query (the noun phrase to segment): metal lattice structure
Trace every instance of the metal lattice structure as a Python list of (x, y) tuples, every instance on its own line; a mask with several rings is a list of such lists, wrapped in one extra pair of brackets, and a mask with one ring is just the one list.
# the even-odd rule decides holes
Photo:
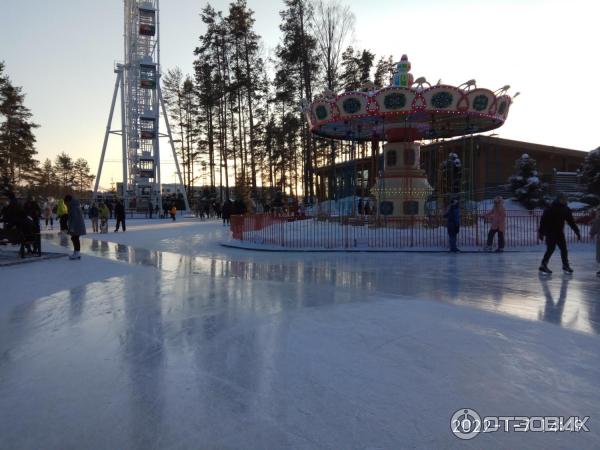
[[(160, 51), (159, 0), (124, 0), (124, 63), (116, 66), (115, 71), (117, 77), (94, 193), (96, 195), (101, 174), (109, 134), (120, 134), (122, 138), (123, 166), (123, 182), (122, 195), (126, 206), (130, 208), (145, 209), (150, 202), (156, 205), (161, 204), (160, 137), (168, 137), (171, 147), (184, 197), (185, 207), (189, 210), (166, 111), (161, 93), (160, 80)], [(120, 131), (110, 131), (117, 94), (121, 90), (121, 114), (122, 126)], [(161, 108), (166, 125), (167, 134), (161, 134), (159, 128)]]
[(143, 202), (150, 198), (157, 199), (160, 194), (160, 159), (158, 134), (159, 128), (159, 97), (158, 93), (159, 41), (157, 26), (157, 14), (158, 0), (149, 1), (125, 0), (124, 4), (125, 30), (125, 59), (124, 70), (125, 124), (127, 147), (127, 174), (123, 174), (124, 179), (123, 190)]

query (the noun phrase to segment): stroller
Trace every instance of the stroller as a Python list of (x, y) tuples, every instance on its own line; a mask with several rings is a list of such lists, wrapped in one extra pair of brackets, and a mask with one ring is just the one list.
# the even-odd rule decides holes
[(0, 244), (4, 245), (8, 244), (17, 245), (19, 246), (19, 254), (21, 258), (24, 258), (26, 254), (32, 254), (36, 256), (41, 256), (41, 238), (39, 228), (39, 224), (36, 228), (36, 222), (29, 217), (25, 217), (18, 222), (8, 227), (5, 223), (5, 228), (0, 229)]

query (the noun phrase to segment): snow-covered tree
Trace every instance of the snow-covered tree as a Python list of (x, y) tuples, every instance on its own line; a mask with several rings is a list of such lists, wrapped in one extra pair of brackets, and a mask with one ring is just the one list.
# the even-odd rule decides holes
[(461, 191), (462, 171), (463, 166), (459, 156), (455, 153), (449, 153), (448, 158), (441, 164), (442, 174), (442, 189), (444, 193), (458, 193)]
[(537, 162), (527, 154), (523, 154), (516, 162), (515, 166), (516, 170), (515, 174), (509, 178), (512, 193), (516, 199), (528, 209), (531, 210), (537, 207), (543, 206), (544, 202), (543, 198), (545, 187), (541, 180), (537, 167)]
[(588, 153), (584, 161), (582, 168), (583, 177), (588, 188), (588, 192), (595, 195), (600, 196), (600, 146), (598, 148)]

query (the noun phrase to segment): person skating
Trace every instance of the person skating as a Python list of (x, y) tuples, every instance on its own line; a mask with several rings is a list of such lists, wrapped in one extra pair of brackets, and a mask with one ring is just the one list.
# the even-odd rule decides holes
[(82, 211), (79, 204), (78, 200), (69, 195), (64, 197), (64, 201), (68, 208), (68, 233), (70, 234), (74, 249), (73, 254), (69, 256), (69, 259), (74, 260), (80, 260), (80, 236), (86, 235), (86, 229)]
[(450, 252), (456, 253), (461, 251), (457, 247), (457, 238), (460, 228), (460, 212), (459, 203), (458, 199), (455, 198), (451, 200), (451, 203), (447, 211), (444, 216), (447, 220), (447, 230), (449, 238)]
[(551, 274), (552, 272), (547, 265), (557, 245), (560, 250), (563, 269), (566, 273), (574, 273), (568, 261), (568, 253), (564, 229), (565, 221), (571, 227), (579, 241), (581, 238), (580, 231), (573, 218), (571, 210), (567, 205), (568, 199), (565, 194), (558, 194), (556, 198), (550, 206), (545, 209), (541, 219), (538, 234), (540, 241), (545, 239), (547, 248), (539, 269), (540, 273)]
[(91, 220), (93, 232), (96, 233), (99, 231), (98, 226), (99, 211), (97, 207), (95, 201), (90, 208), (88, 212), (88, 216)]
[[(596, 237), (596, 261), (600, 264), (600, 207), (598, 207), (596, 211), (596, 215), (595, 219), (592, 224), (590, 232), (590, 236), (593, 238)], [(600, 270), (595, 274), (600, 278)]]
[(104, 234), (108, 232), (108, 221), (110, 216), (110, 212), (106, 203), (101, 203), (99, 208), (100, 230), (100, 234)]
[(25, 215), (30, 221), (29, 223), (32, 225), (33, 240), (34, 244), (32, 250), (27, 244), (27, 248), (30, 253), (33, 253), (39, 256), (41, 255), (41, 234), (40, 222), (42, 213), (39, 204), (33, 198), (30, 193), (23, 207)]
[(488, 233), (486, 251), (492, 251), (494, 237), (497, 232), (498, 235), (498, 247), (496, 252), (503, 252), (505, 245), (504, 235), (506, 218), (506, 211), (504, 207), (503, 200), (504, 199), (500, 196), (495, 197), (492, 209), (484, 216), (491, 221), (490, 229)]
[(68, 218), (68, 208), (63, 199), (59, 199), (57, 203), (57, 218), (59, 219), (60, 229), (60, 233), (67, 234), (68, 228), (67, 224)]
[(47, 202), (46, 202), (44, 207), (43, 214), (45, 221), (45, 226), (47, 230), (50, 223), (50, 229), (53, 230), (53, 216), (52, 207), (49, 201)]
[(221, 209), (221, 213), (224, 226), (228, 225), (230, 221), (230, 217), (232, 209), (232, 205), (230, 200), (226, 199)]
[(150, 200), (148, 207), (148, 211), (149, 219), (152, 219), (153, 217), (154, 208), (152, 203)]
[(114, 212), (115, 214), (116, 221), (116, 225), (115, 232), (118, 232), (120, 226), (122, 227), (122, 231), (125, 232), (126, 231), (125, 214), (125, 209), (123, 203), (119, 200), (115, 206)]
[(215, 201), (213, 203), (213, 208), (216, 218), (221, 218), (222, 211), (221, 210), (221, 206), (219, 202)]
[(169, 211), (169, 213), (173, 221), (177, 220), (176, 219), (177, 208), (176, 207), (174, 203), (173, 203)]

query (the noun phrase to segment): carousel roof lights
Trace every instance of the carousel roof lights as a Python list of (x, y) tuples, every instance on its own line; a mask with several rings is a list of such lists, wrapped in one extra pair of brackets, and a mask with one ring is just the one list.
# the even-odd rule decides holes
[[(431, 136), (444, 137), (460, 136), (469, 133), (490, 131), (502, 125), (507, 117), (512, 100), (520, 94), (507, 95), (510, 85), (506, 85), (494, 91), (477, 86), (476, 79), (471, 79), (458, 86), (442, 84), (441, 78), (434, 87), (425, 77), (420, 77), (415, 80), (410, 72), (411, 66), (407, 56), (403, 55), (400, 61), (396, 63), (394, 72), (390, 85), (378, 89), (371, 83), (364, 83), (357, 91), (336, 94), (328, 90), (315, 97), (313, 103), (303, 102), (302, 106), (314, 134), (335, 139), (346, 139), (350, 136), (355, 140), (383, 139), (389, 141), (410, 141), (431, 138)], [(384, 128), (372, 125), (384, 122), (388, 118)]]

